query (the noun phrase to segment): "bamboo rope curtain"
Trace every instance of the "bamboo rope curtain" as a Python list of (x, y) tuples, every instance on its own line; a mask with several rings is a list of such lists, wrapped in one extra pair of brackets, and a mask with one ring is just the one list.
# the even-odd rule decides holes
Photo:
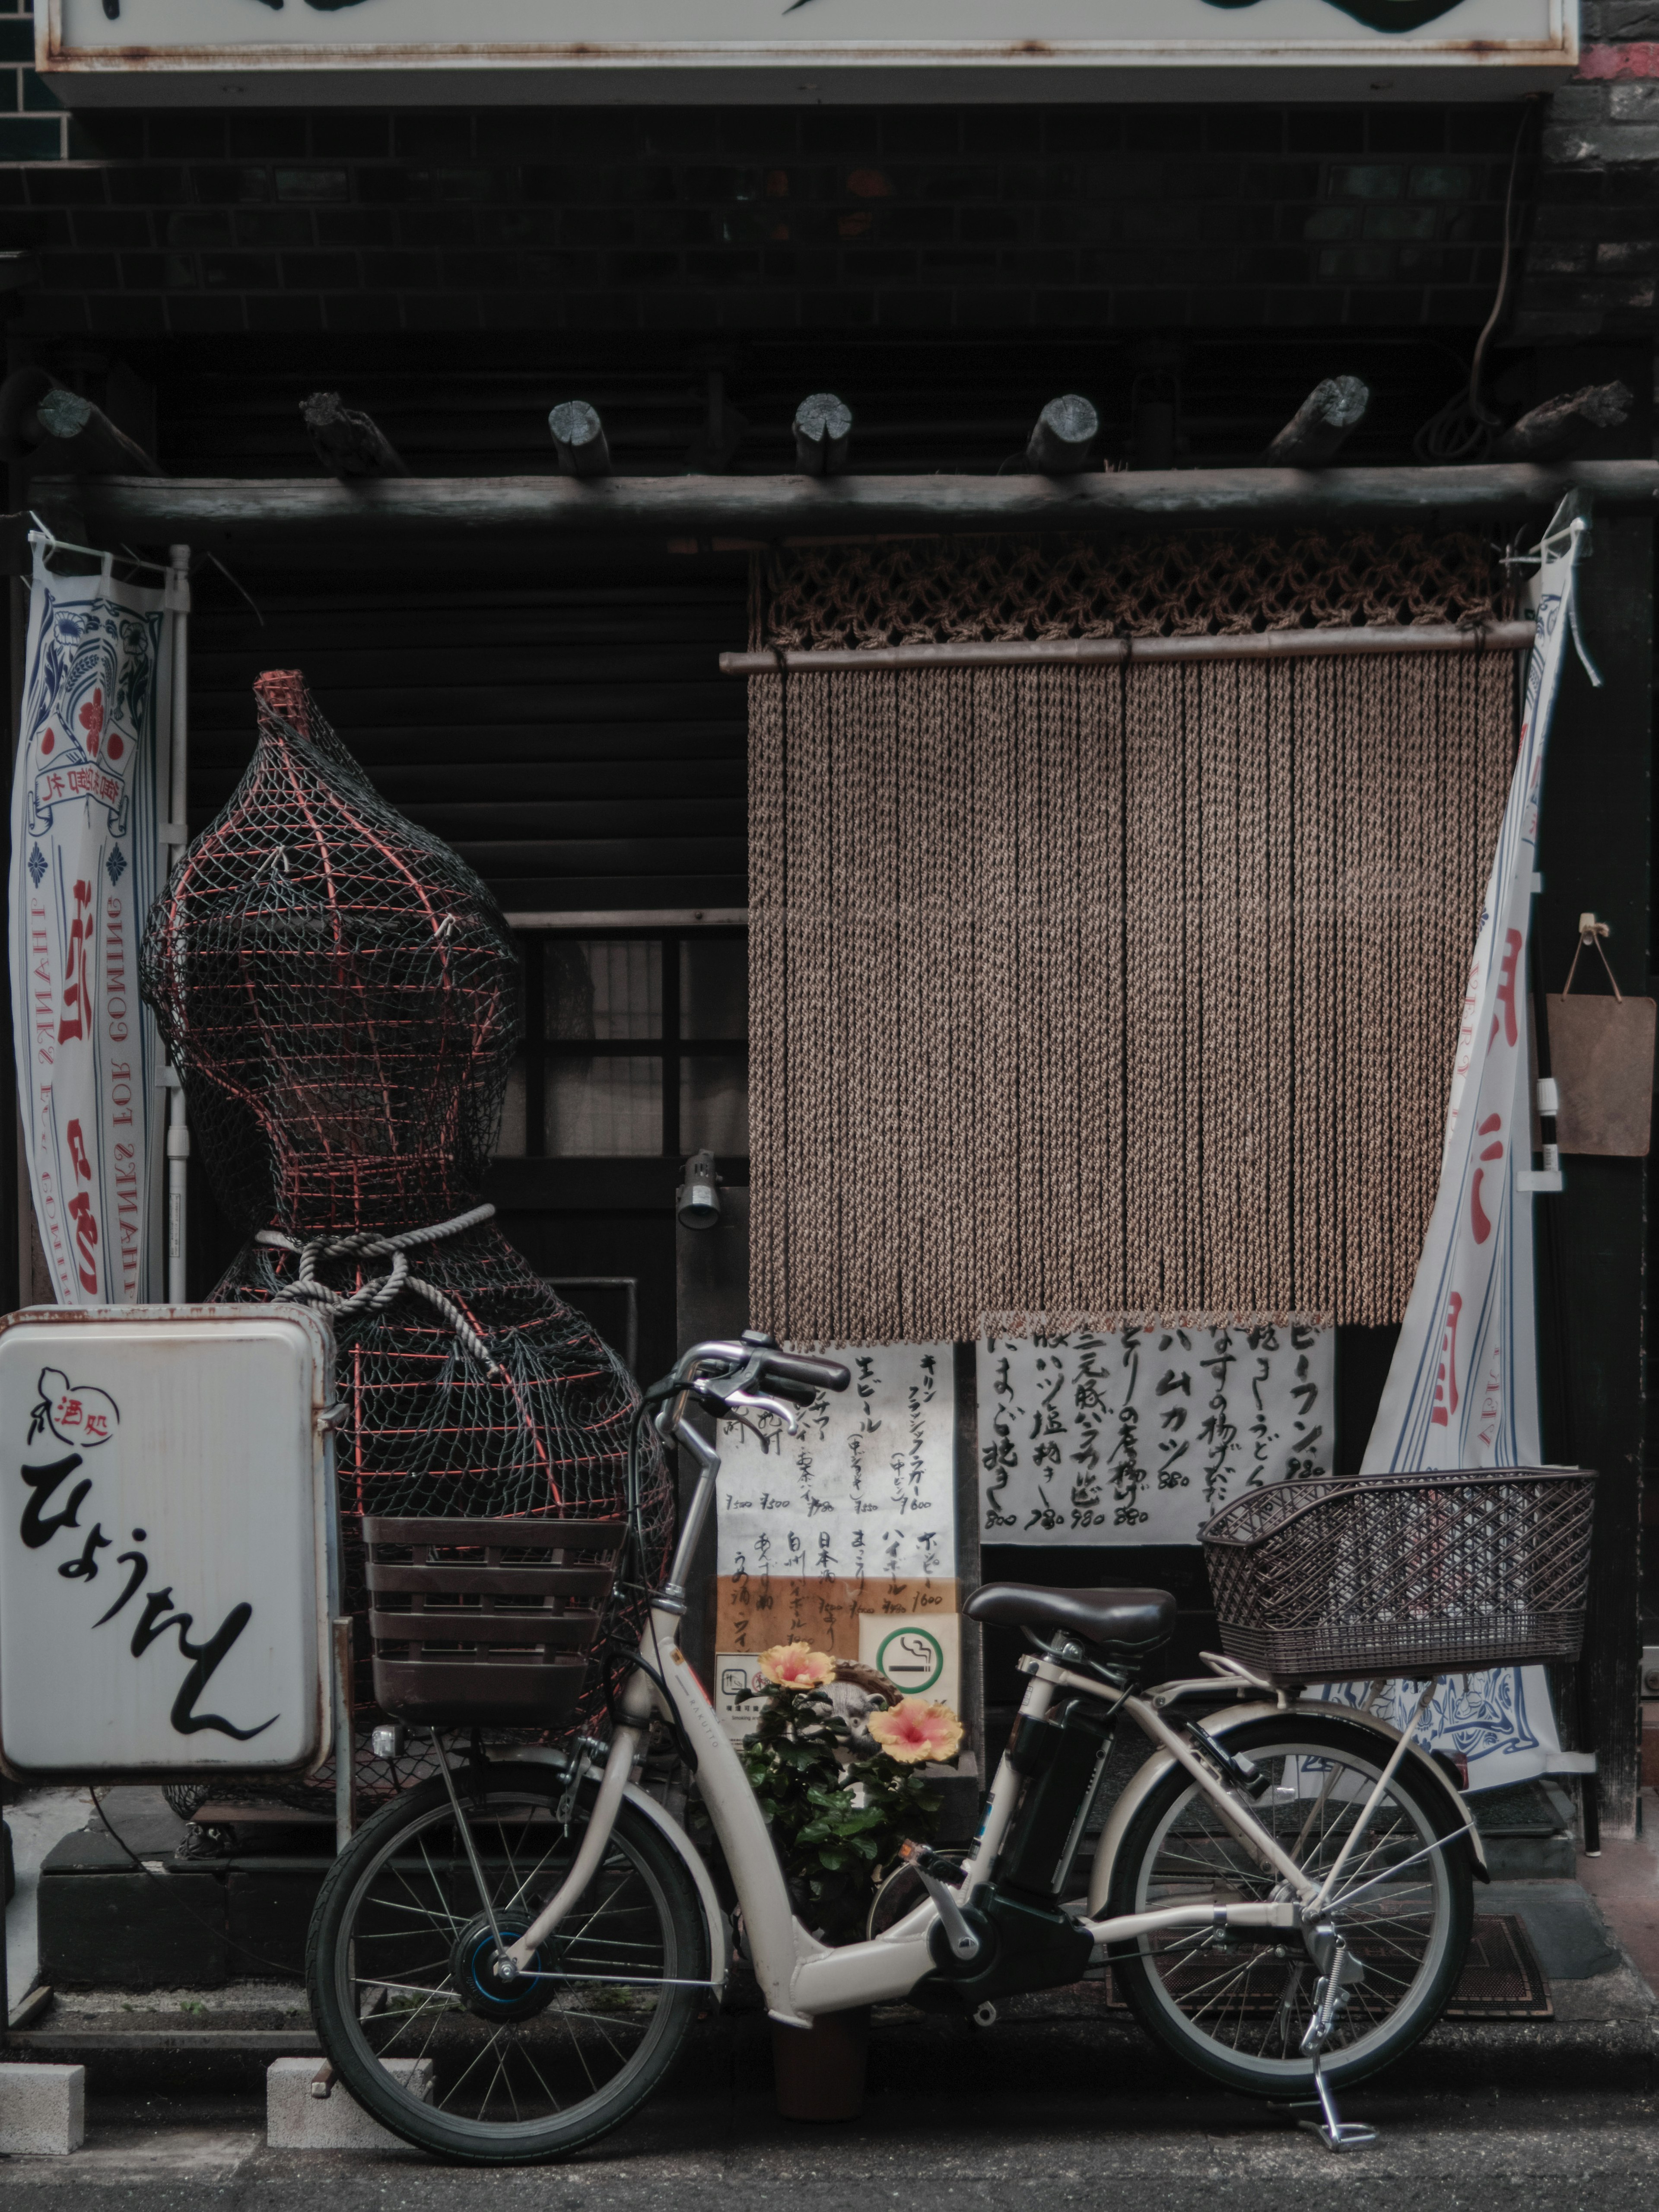
[(787, 1339), (838, 1343), (969, 1339), (988, 1328), (1117, 1326), (1138, 1318), (1214, 1323), (1275, 1316), (1382, 1323), (1404, 1310), (1434, 1191), (1459, 1006), (1516, 732), (1513, 653), (1399, 652), (1300, 659), (793, 672), (751, 678), (751, 1308)]

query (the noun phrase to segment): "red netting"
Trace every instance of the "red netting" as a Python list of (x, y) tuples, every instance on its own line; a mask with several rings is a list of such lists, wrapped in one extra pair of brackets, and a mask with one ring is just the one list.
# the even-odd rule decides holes
[[(185, 1089), (191, 1127), (220, 1205), (251, 1237), (212, 1295), (220, 1301), (308, 1297), (330, 1315), (338, 1347), (337, 1384), (346, 1412), (337, 1449), (349, 1595), (362, 1613), (362, 1514), (612, 1517), (623, 1512), (627, 1431), (638, 1393), (619, 1359), (477, 1212), (477, 1186), (495, 1137), (507, 1069), (522, 1032), (519, 954), (491, 895), (457, 854), (383, 801), (291, 671), (258, 678), (259, 741), (246, 775), (225, 809), (188, 851), (150, 915), (143, 951), (143, 990)], [(647, 1456), (642, 1504), (649, 1552), (659, 1552), (669, 1531), (672, 1493), (659, 1462)]]

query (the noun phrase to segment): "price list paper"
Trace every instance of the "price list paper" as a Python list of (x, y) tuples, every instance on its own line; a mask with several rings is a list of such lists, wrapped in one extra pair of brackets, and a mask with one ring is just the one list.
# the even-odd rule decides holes
[(1246, 1488), (1329, 1472), (1333, 1442), (1334, 1332), (1291, 1323), (1216, 1329), (1138, 1328), (981, 1341), (977, 1361), (982, 1540), (1000, 1544), (1114, 1546), (1197, 1543), (1203, 1522)]
[(717, 1506), (717, 1650), (722, 1705), (729, 1674), (739, 1687), (753, 1671), (743, 1662), (775, 1644), (802, 1640), (841, 1659), (866, 1658), (898, 1628), (939, 1622), (934, 1638), (954, 1660), (957, 1600), (954, 1474), (955, 1402), (952, 1346), (944, 1344), (830, 1352), (853, 1370), (852, 1387), (802, 1413), (793, 1437), (772, 1422), (764, 1438), (734, 1423), (720, 1425), (722, 1462)]

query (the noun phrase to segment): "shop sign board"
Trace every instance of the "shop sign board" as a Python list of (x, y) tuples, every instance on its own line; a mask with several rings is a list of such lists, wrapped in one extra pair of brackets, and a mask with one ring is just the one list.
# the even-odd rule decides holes
[(223, 105), (420, 100), (423, 102), (975, 100), (1510, 96), (1570, 75), (1578, 59), (1577, 0), (36, 0), (38, 61), (70, 104), (173, 101)]
[(325, 1323), (300, 1308), (125, 1306), (27, 1310), (0, 1320), (0, 1747), (6, 1773), (32, 1778), (176, 1778), (310, 1771), (329, 1754), (328, 1628), (333, 1573), (331, 1452), (319, 1418), (330, 1402), (331, 1340)]

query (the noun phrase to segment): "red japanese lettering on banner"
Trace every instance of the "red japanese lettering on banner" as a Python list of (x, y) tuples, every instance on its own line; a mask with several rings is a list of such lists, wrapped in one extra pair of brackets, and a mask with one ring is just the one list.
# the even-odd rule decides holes
[(89, 1199), (84, 1192), (79, 1192), (69, 1201), (68, 1212), (73, 1224), (76, 1250), (76, 1268), (82, 1285), (90, 1293), (95, 1294), (99, 1287), (94, 1255), (99, 1241), (99, 1231)]
[(77, 880), (73, 888), (76, 911), (70, 932), (58, 1037), (58, 1044), (84, 1038), (89, 1005), (89, 980), (87, 962), (88, 946), (92, 929), (90, 916), (92, 889), (86, 882)]
[(1456, 1334), (1463, 1302), (1461, 1293), (1453, 1291), (1449, 1297), (1442, 1337), (1441, 1358), (1436, 1382), (1434, 1404), (1430, 1416), (1431, 1424), (1446, 1427), (1457, 1409), (1459, 1398), (1456, 1378)]
[(1499, 981), (1496, 994), (1496, 1004), (1487, 1049), (1497, 1038), (1501, 1024), (1506, 1043), (1512, 1048), (1517, 1043), (1519, 1032), (1516, 1003), (1517, 961), (1524, 942), (1522, 933), (1511, 926), (1505, 931), (1505, 951), (1500, 965)]
[(1493, 1225), (1482, 1204), (1481, 1188), (1486, 1164), (1501, 1159), (1505, 1148), (1501, 1137), (1502, 1115), (1493, 1112), (1480, 1123), (1477, 1133), (1480, 1136), (1495, 1139), (1482, 1148), (1478, 1157), (1480, 1164), (1475, 1166), (1471, 1187), (1470, 1213), (1472, 1232), (1477, 1244), (1484, 1244), (1492, 1235)]

